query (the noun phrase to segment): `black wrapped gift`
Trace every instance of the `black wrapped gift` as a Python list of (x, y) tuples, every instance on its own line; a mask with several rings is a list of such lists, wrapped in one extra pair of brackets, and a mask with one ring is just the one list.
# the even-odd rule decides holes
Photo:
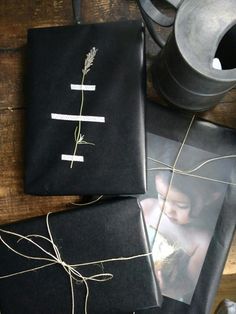
[(143, 24), (139, 21), (124, 21), (113, 23), (69, 26), (48, 28), (32, 29), (28, 31), (28, 53), (27, 98), (25, 170), (25, 193), (42, 195), (103, 194), (137, 194), (145, 192), (146, 178), (145, 173), (144, 106), (145, 81), (144, 42)]
[[(52, 258), (25, 238), (19, 237), (3, 232), (3, 230), (14, 232), (23, 236), (34, 235), (28, 238), (35, 242), (48, 252), (55, 255), (52, 245), (49, 241), (35, 235), (41, 235), (50, 239), (50, 233), (59, 252), (62, 261), (69, 265), (85, 263), (94, 263), (87, 266), (73, 267), (84, 277), (92, 276), (105, 281), (99, 282), (87, 280), (87, 284), (89, 288), (88, 303), (88, 314), (95, 313), (121, 313), (158, 306), (161, 299), (153, 270), (153, 266), (146, 235), (145, 225), (140, 207), (135, 198), (125, 198), (107, 201), (77, 209), (48, 215), (48, 220), (50, 229), (48, 233), (45, 216), (1, 227), (0, 235), (2, 240), (0, 246), (0, 277), (30, 269), (36, 268), (51, 262), (49, 261), (28, 259), (24, 256), (20, 256), (6, 247), (7, 244), (21, 254), (44, 258)], [(61, 264), (57, 263), (47, 267), (0, 280), (0, 306), (1, 313), (33, 314), (64, 314), (71, 313), (72, 303), (70, 281), (70, 277)], [(74, 313), (85, 313), (85, 304), (86, 286), (77, 276), (73, 282), (75, 309)], [(113, 260), (106, 262), (107, 258)]]
[(148, 174), (147, 178), (148, 186), (147, 193), (142, 197), (141, 204), (143, 208), (153, 254), (156, 275), (159, 281), (164, 300), (161, 308), (138, 312), (142, 314), (176, 314), (209, 314), (220, 279), (234, 233), (236, 221), (236, 131), (195, 118), (193, 116), (158, 106), (157, 104), (149, 103), (147, 111), (147, 169)]

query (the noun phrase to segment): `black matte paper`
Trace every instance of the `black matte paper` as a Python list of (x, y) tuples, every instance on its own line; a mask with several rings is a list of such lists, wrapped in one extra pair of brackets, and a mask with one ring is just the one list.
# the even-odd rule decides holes
[[(145, 88), (144, 32), (141, 21), (124, 21), (120, 22), (33, 29), (28, 31), (28, 41), (26, 95), (27, 106), (26, 123), (25, 172), (25, 193), (40, 195), (107, 194), (139, 194), (145, 192), (146, 185), (145, 162), (144, 100)], [(77, 127), (80, 122), (54, 119), (52, 114), (69, 115), (83, 115), (87, 120), (90, 116), (104, 118), (104, 122), (92, 122), (82, 121), (80, 131)], [(84, 65), (87, 54), (97, 49), (83, 82), (82, 81)], [(75, 155), (82, 156), (83, 162), (74, 160), (71, 169), (71, 161), (62, 160), (64, 154), (73, 157), (76, 143), (75, 139), (80, 139)], [(71, 84), (91, 86), (96, 90), (84, 91), (71, 89)], [(82, 97), (84, 102), (80, 113)]]
[[(145, 226), (141, 210), (135, 198), (125, 198), (112, 201), (105, 201), (98, 204), (85, 207), (79, 210), (75, 209), (50, 215), (49, 219), (52, 235), (61, 255), (63, 260), (69, 264), (73, 264), (96, 261), (103, 259), (133, 256), (149, 252), (149, 246), (147, 240)], [(121, 313), (158, 306), (161, 299), (153, 270), (152, 260), (150, 256), (145, 256), (134, 260), (104, 263), (102, 269), (101, 264), (80, 267), (79, 271), (85, 276), (89, 276), (104, 272), (113, 273), (114, 279), (99, 283), (88, 281), (90, 291), (88, 303), (88, 314), (99, 313)], [(9, 278), (0, 280), (0, 307), (1, 313), (14, 314), (66, 314), (71, 313), (71, 295), (69, 278), (61, 265), (54, 265), (43, 269)], [(28, 260), (12, 252), (1, 243), (0, 248), (0, 276), (39, 266), (46, 262)], [(48, 237), (46, 226), (45, 217), (40, 217), (9, 225), (1, 226), (1, 229), (13, 231), (23, 235), (38, 234)], [(41, 251), (24, 240), (17, 242), (17, 238), (0, 232), (3, 239), (13, 247), (22, 253), (35, 256), (46, 256)], [(75, 299), (75, 313), (84, 313), (85, 291), (84, 284), (74, 283)], [(52, 246), (39, 239), (33, 239), (53, 254)]]

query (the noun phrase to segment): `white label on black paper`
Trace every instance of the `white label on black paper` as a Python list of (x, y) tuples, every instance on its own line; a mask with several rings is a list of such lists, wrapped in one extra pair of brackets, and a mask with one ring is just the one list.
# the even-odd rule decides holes
[(61, 160), (68, 161), (80, 162), (84, 162), (84, 157), (82, 156), (72, 155), (68, 155), (62, 154), (61, 156)]
[(63, 114), (51, 113), (51, 119), (57, 120), (70, 121), (83, 121), (90, 122), (105, 123), (105, 117), (99, 116), (91, 116), (75, 115)]
[(77, 84), (72, 84), (70, 85), (71, 89), (72, 90), (76, 90), (91, 91), (95, 91), (96, 89), (96, 85), (87, 85), (83, 84), (85, 85)]
[(81, 84), (70, 84), (71, 90), (82, 91), (78, 94), (80, 94), (80, 100), (78, 103), (78, 109), (79, 115), (64, 114), (56, 113), (51, 113), (51, 119), (65, 121), (78, 122), (74, 127), (74, 134), (73, 132), (74, 142), (73, 155), (67, 155), (61, 154), (61, 160), (67, 161), (71, 161), (70, 168), (72, 169), (75, 161), (84, 162), (84, 156), (76, 156), (77, 150), (79, 145), (88, 145), (95, 146), (95, 143), (87, 139), (87, 135), (81, 133), (82, 129), (82, 122), (90, 122), (105, 123), (105, 118), (98, 116), (85, 116), (81, 114), (83, 114), (83, 110), (85, 103), (85, 98), (84, 91), (96, 91), (96, 85), (90, 85), (84, 84), (86, 75), (89, 73), (93, 64), (98, 48), (92, 47), (85, 57), (84, 66), (81, 72), (82, 72)]

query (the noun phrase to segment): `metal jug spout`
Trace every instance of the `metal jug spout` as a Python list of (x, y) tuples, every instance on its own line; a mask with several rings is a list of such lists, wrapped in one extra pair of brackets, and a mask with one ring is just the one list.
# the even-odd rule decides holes
[[(217, 104), (227, 91), (236, 85), (236, 13), (236, 0), (197, 0), (185, 0), (181, 2), (176, 0), (177, 12), (174, 24), (173, 30), (156, 59), (152, 67), (153, 79), (153, 84), (167, 102), (181, 108), (193, 111), (205, 111)], [(222, 70), (216, 69), (213, 65), (214, 58), (218, 58), (222, 66)], [(173, 4), (174, 0), (167, 1)]]
[(219, 59), (222, 69), (222, 70), (226, 70), (235, 69), (236, 67), (236, 25), (233, 26), (233, 27), (229, 29), (220, 42), (216, 52), (215, 57)]

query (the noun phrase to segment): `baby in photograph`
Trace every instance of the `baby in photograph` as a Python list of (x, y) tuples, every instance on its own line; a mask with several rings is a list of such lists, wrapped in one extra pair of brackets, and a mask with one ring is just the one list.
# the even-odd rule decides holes
[(141, 202), (147, 226), (150, 243), (153, 250), (153, 255), (156, 275), (160, 285), (163, 295), (189, 304), (191, 300), (214, 230), (222, 203), (222, 197), (225, 191), (225, 186), (220, 184), (201, 179), (174, 173), (173, 181), (168, 192), (171, 175), (170, 171), (157, 170), (150, 184), (155, 185), (155, 193), (154, 197), (143, 199)]

